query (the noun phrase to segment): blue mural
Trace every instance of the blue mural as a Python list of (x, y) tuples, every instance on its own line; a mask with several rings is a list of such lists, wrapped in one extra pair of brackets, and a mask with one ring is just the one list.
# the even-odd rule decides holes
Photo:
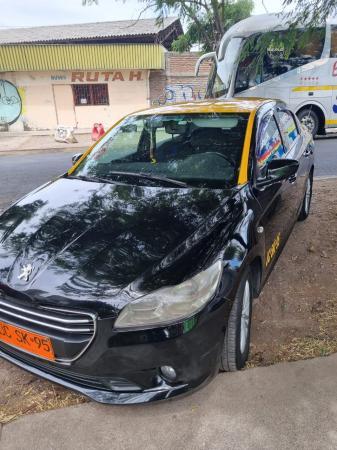
[(21, 114), (22, 108), (22, 101), (18, 91), (16, 87), (10, 82), (6, 80), (0, 80), (0, 124), (10, 125), (18, 120)]

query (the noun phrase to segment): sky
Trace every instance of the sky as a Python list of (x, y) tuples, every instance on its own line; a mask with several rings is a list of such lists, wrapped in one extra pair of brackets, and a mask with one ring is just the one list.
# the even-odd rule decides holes
[[(14, 27), (19, 27), (60, 24), (66, 24), (92, 22), (114, 20), (137, 19), (141, 11), (145, 4), (137, 0), (99, 0), (99, 4), (88, 7), (82, 7), (82, 0), (0, 0), (0, 6), (2, 13), (0, 16), (0, 27), (3, 29)], [(282, 0), (264, 0), (269, 12), (279, 12), (282, 8)], [(262, 0), (255, 0), (255, 7), (254, 14), (260, 14), (265, 12), (262, 2)], [(149, 11), (141, 17), (154, 17), (153, 11)]]

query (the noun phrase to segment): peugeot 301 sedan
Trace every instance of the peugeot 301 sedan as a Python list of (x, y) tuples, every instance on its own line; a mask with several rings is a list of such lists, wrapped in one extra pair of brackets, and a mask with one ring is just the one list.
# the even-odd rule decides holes
[(180, 104), (151, 109), (130, 115), (111, 128), (103, 138), (77, 160), (69, 172), (37, 189), (7, 209), (0, 218), (0, 355), (5, 359), (40, 376), (78, 391), (99, 402), (114, 403), (137, 403), (169, 398), (196, 388), (209, 380), (219, 371), (235, 371), (244, 367), (249, 352), (252, 299), (258, 296), (297, 220), (304, 220), (309, 214), (312, 191), (314, 164), (312, 138), (285, 105), (277, 101), (253, 99), (237, 99)]

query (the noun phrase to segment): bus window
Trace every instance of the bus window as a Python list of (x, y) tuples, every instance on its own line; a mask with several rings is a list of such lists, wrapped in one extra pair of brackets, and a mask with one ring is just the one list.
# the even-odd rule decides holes
[[(243, 38), (232, 38), (227, 45), (225, 52), (224, 58), (220, 61), (219, 61), (212, 78), (212, 74), (208, 83), (207, 94), (208, 96), (217, 97), (227, 95), (231, 84), (232, 77), (235, 72), (234, 68), (239, 58)], [(212, 93), (210, 96), (210, 92)]]
[(337, 58), (337, 25), (333, 25), (331, 29), (331, 57), (333, 58)]
[[(264, 58), (263, 69), (263, 81), (267, 81), (294, 69), (317, 60), (321, 58), (324, 45), (325, 35), (325, 29), (316, 29), (306, 33), (302, 31), (298, 31), (298, 35), (295, 45), (288, 58), (285, 55), (285, 51), (279, 48), (275, 49), (269, 48)], [(286, 39), (285, 31), (275, 33), (275, 39), (278, 43), (278, 47), (282, 45), (283, 35)]]
[(206, 92), (206, 94), (205, 98), (217, 98), (226, 94), (228, 90), (225, 86), (217, 72), (217, 65), (214, 61), (211, 69), (208, 82)]
[(239, 63), (237, 72), (237, 76), (235, 82), (235, 94), (240, 92), (256, 86), (262, 82), (262, 74), (261, 67), (255, 63), (256, 54), (251, 53)]
[[(291, 70), (320, 59), (323, 50), (325, 38), (325, 29), (321, 28), (306, 32), (299, 30), (293, 38), (296, 43), (288, 56), (286, 53), (286, 48), (291, 42), (290, 34), (285, 31), (275, 32), (264, 35), (255, 35), (247, 39), (241, 52), (241, 59), (239, 62), (234, 91), (237, 93), (244, 91), (286, 73)], [(262, 38), (261, 51), (263, 54), (259, 57), (256, 49), (260, 38)], [(263, 37), (268, 44), (268, 48), (264, 48)], [(268, 35), (268, 40), (265, 39)]]
[[(283, 51), (279, 49), (275, 51), (271, 48), (269, 48), (264, 58), (263, 71), (263, 81), (267, 81), (289, 71), (308, 64), (321, 58), (324, 45), (325, 35), (325, 28), (318, 28), (314, 30), (306, 33), (302, 31), (298, 31), (298, 37), (294, 48), (291, 52), (288, 58), (286, 58)], [(282, 37), (285, 36), (284, 31), (283, 32), (275, 33), (277, 42), (282, 42)]]

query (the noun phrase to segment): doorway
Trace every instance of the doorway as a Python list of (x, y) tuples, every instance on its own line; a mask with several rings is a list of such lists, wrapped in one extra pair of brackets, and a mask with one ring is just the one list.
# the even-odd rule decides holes
[(53, 92), (56, 110), (57, 124), (62, 126), (71, 127), (77, 127), (77, 123), (76, 118), (74, 106), (72, 87), (71, 85), (53, 85)]

